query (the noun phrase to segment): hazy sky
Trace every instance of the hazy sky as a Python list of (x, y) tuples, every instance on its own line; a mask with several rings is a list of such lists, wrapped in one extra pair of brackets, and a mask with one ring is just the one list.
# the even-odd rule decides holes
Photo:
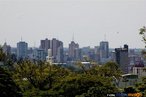
[(17, 41), (21, 40), (22, 35), (23, 40), (29, 43), (29, 46), (35, 46), (33, 45), (40, 46), (40, 40), (47, 38), (49, 39), (55, 37), (60, 40), (64, 42), (64, 46), (68, 48), (68, 45), (72, 39), (73, 34), (74, 32), (75, 42), (79, 43), (81, 47), (90, 45), (91, 47), (99, 45), (99, 42), (103, 40), (106, 33), (106, 38), (109, 42), (110, 47), (119, 47), (124, 45), (122, 44), (128, 44), (132, 48), (143, 48), (144, 44), (141, 40), (141, 38), (138, 33), (139, 28), (146, 25), (146, 0), (0, 0), (0, 44), (2, 44), (6, 41), (9, 45), (16, 46)]

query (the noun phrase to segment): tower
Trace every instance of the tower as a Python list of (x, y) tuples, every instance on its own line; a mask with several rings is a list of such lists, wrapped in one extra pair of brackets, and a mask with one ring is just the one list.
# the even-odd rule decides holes
[(18, 59), (23, 59), (27, 58), (27, 56), (28, 44), (26, 42), (22, 41), (21, 41), (17, 43), (17, 59), (20, 60)]
[(124, 48), (117, 48), (115, 49), (116, 61), (119, 66), (124, 73), (128, 73), (128, 66), (129, 62), (128, 53), (128, 45), (124, 45)]

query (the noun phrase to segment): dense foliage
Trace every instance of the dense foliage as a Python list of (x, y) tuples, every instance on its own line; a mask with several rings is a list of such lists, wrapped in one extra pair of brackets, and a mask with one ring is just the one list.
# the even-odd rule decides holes
[[(117, 68), (116, 64), (110, 62), (110, 63), (105, 64), (102, 68), (97, 66), (91, 69), (85, 71), (88, 73), (80, 72), (73, 72), (68, 69), (61, 67), (53, 65), (48, 64), (50, 63), (45, 63), (35, 64), (30, 61), (23, 61), (22, 63), (16, 64), (14, 65), (13, 78), (14, 80), (21, 89), (24, 96), (30, 97), (33, 96), (38, 96), (60, 97), (67, 97), (84, 96), (88, 97), (93, 96), (95, 97), (97, 95), (101, 97), (107, 97), (105, 96), (109, 93), (114, 93), (118, 91), (118, 89), (113, 85), (112, 80), (112, 76), (119, 76), (120, 74), (118, 67)], [(106, 70), (110, 70), (111, 72), (111, 68), (112, 69), (112, 73)], [(114, 65), (109, 65), (112, 64)], [(99, 74), (97, 73), (100, 72)]]
[[(9, 91), (11, 95), (18, 95), (13, 97), (15, 97), (19, 96), (28, 97), (47, 97), (98, 97), (106, 97), (107, 94), (114, 93), (118, 92), (118, 90), (113, 83), (113, 81), (112, 77), (115, 76), (117, 79), (121, 74), (121, 73), (119, 69), (115, 63), (111, 62), (108, 63), (102, 66), (97, 65), (89, 69), (84, 70), (81, 72), (77, 72), (60, 66), (52, 65), (46, 62), (37, 62), (35, 63), (31, 61), (27, 60), (23, 60), (16, 63), (11, 66), (7, 66), (7, 68), (4, 68), (10, 71), (4, 71), (4, 69), (0, 69), (1, 76), (0, 81), (1, 81), (0, 88), (2, 93), (7, 94), (6, 92)], [(11, 78), (7, 72), (9, 72), (12, 76)], [(3, 81), (7, 81), (4, 84)], [(10, 88), (13, 87), (13, 89)], [(6, 78), (7, 80), (4, 79)]]
[[(12, 97), (21, 97), (19, 96), (28, 97), (105, 97), (108, 95), (106, 94), (111, 94), (115, 93), (119, 91), (117, 87), (115, 85), (113, 81), (113, 76), (118, 79), (122, 73), (121, 72), (117, 64), (113, 62), (109, 62), (102, 66), (98, 65), (91, 66), (91, 68), (85, 69), (85, 67), (81, 62), (77, 63), (80, 69), (80, 71), (78, 71), (71, 69), (64, 68), (60, 66), (52, 65), (46, 62), (33, 62), (29, 60), (22, 60), (17, 62), (11, 61), (10, 62), (11, 58), (6, 56), (1, 50), (0, 58), (2, 63), (4, 63), (1, 67), (5, 68), (4, 69), (0, 68), (0, 89), (1, 95), (6, 95), (1, 97), (3, 97), (7, 96)], [(11, 96), (8, 95), (10, 94)]]
[(12, 79), (10, 75), (7, 71), (0, 67), (0, 97), (21, 97), (20, 89), (15, 83)]

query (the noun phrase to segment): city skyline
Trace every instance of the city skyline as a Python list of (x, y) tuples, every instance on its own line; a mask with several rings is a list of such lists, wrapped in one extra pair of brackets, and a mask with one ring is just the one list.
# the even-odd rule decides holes
[[(42, 40), (49, 40), (50, 41), (54, 39), (59, 41), (63, 43), (63, 48), (66, 48), (64, 49), (69, 48), (70, 43), (67, 44), (69, 45), (65, 46), (64, 47), (64, 42), (61, 40), (56, 39), (58, 38), (52, 38), (50, 39), (46, 38), (39, 40), (40, 42), (39, 42), (37, 47), (35, 42), (31, 47), (29, 43), (21, 38), (20, 40), (15, 43), (15, 46), (14, 46), (10, 44), (9, 45), (7, 41), (3, 42), (5, 43), (0, 44), (0, 46), (4, 46), (5, 45), (9, 46), (13, 48), (17, 48), (17, 43), (22, 42), (24, 42), (28, 44), (28, 48), (40, 48), (41, 49), (42, 48), (41, 45), (42, 47), (41, 42)], [(88, 47), (93, 48), (100, 47), (100, 44), (102, 42), (107, 42), (109, 45), (109, 49), (122, 48), (122, 45), (129, 45), (127, 44), (121, 44), (121, 46), (117, 47), (110, 47), (110, 45), (109, 41), (105, 40), (103, 40), (99, 42), (99, 44), (98, 44), (94, 46), (88, 45), (84, 46), (80, 46), (80, 43), (79, 45), (78, 42), (75, 43), (77, 43), (79, 46), (79, 48), (84, 48)], [(130, 49), (145, 49), (145, 47), (139, 48), (134, 47), (136, 48), (134, 48), (130, 47)], [(70, 42), (74, 42), (76, 41), (72, 40)]]
[(146, 0), (117, 0), (119, 1), (113, 0), (96, 0), (98, 1), (92, 0), (63, 0), (25, 0), (21, 0), (21, 2), (18, 0), (0, 0), (0, 14), (1, 12), (0, 19), (0, 44), (3, 45), (5, 41), (13, 47), (16, 47), (16, 43), (21, 40), (22, 36), (23, 41), (27, 42), (30, 48), (35, 46), (38, 47), (40, 46), (40, 40), (47, 38), (49, 39), (56, 38), (60, 40), (64, 43), (64, 47), (68, 47), (69, 44), (72, 39), (74, 32), (74, 38), (75, 42), (79, 44), (81, 48), (82, 47), (91, 46), (91, 47), (98, 46), (101, 41), (108, 40), (110, 48), (116, 48), (121, 46), (124, 44), (128, 44), (130, 48), (144, 48), (145, 44), (141, 41), (142, 39), (139, 34), (139, 29), (143, 26), (145, 26), (146, 12), (144, 9), (146, 9)]

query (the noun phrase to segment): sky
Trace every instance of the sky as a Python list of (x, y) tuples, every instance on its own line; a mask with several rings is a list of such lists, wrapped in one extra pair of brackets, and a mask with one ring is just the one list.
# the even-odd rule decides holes
[(112, 48), (120, 47), (124, 45), (124, 44), (128, 44), (130, 48), (144, 48), (144, 44), (141, 40), (141, 36), (139, 34), (139, 29), (144, 26), (146, 26), (146, 0), (0, 0), (0, 44), (2, 45), (5, 41), (12, 46), (16, 48), (16, 43), (21, 40), (26, 41), (30, 47), (34, 46), (38, 47), (40, 44), (40, 40), (47, 38), (49, 39), (56, 38), (64, 42), (64, 47), (68, 47), (68, 45), (72, 40), (74, 35), (74, 41), (78, 43), (82, 47), (89, 46), (93, 47), (99, 45), (100, 41), (109, 41), (109, 46)]

